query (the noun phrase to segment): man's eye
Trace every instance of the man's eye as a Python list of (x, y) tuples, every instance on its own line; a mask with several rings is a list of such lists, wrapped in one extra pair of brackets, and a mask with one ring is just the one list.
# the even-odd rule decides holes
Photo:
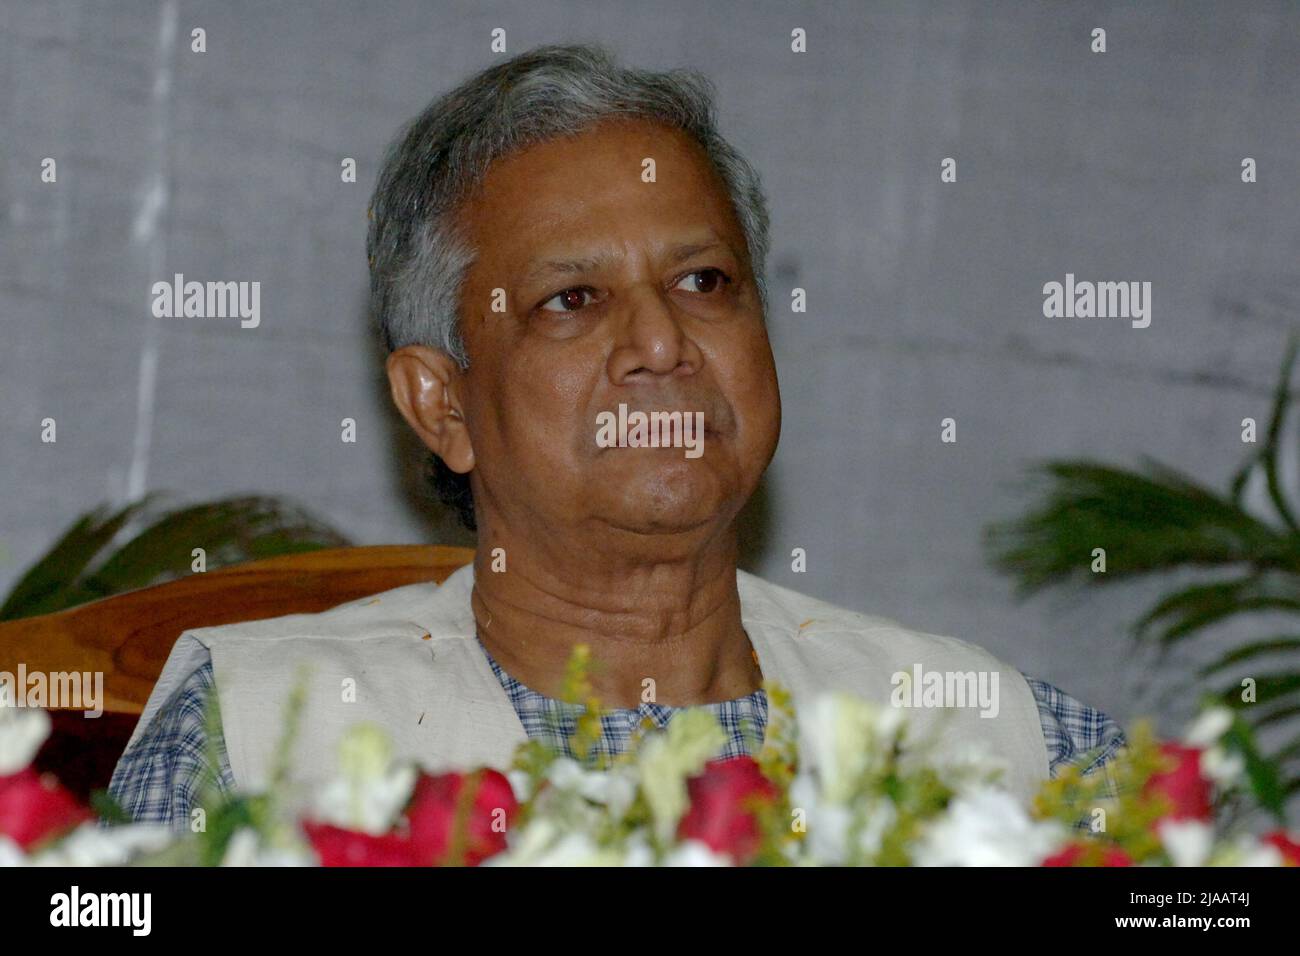
[[(539, 306), (543, 311), (556, 312), (560, 313), (577, 310), (587, 304), (584, 297), (591, 295), (591, 290), (581, 287), (577, 287), (561, 291), (544, 302)], [(561, 303), (555, 308), (548, 308), (549, 303)]]
[(730, 278), (719, 269), (711, 267), (688, 274), (673, 288), (681, 288), (683, 283), (689, 283), (688, 287), (683, 290), (704, 294), (711, 294), (731, 282)]

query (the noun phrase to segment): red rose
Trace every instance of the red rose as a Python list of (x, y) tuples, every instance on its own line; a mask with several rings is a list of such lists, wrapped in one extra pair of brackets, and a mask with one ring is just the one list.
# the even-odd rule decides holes
[(1086, 848), (1078, 843), (1071, 843), (1056, 853), (1051, 855), (1043, 860), (1040, 865), (1044, 867), (1070, 867), (1075, 865), (1086, 852)]
[(1062, 867), (1083, 866), (1093, 864), (1103, 867), (1124, 867), (1133, 865), (1133, 860), (1126, 852), (1117, 847), (1109, 846), (1101, 849), (1099, 854), (1088, 852), (1092, 848), (1085, 844), (1076, 842), (1068, 845), (1058, 852), (1044, 859), (1040, 865), (1044, 867)]
[(304, 822), (303, 829), (324, 867), (341, 867), (364, 866), (371, 867), (418, 866), (409, 838), (396, 833), (375, 836), (327, 824)]
[(751, 757), (742, 756), (708, 763), (703, 772), (687, 781), (690, 806), (679, 825), (678, 838), (699, 840), (716, 852), (728, 854), (738, 866), (751, 860), (760, 847), (761, 834), (756, 810), (759, 804), (774, 801), (778, 795), (777, 789), (762, 773), (758, 765)]
[(1211, 817), (1211, 783), (1201, 775), (1200, 768), (1201, 749), (1170, 743), (1161, 744), (1160, 752), (1172, 765), (1171, 769), (1153, 774), (1148, 780), (1143, 791), (1144, 796), (1160, 795), (1172, 804), (1172, 810), (1161, 819), (1208, 821)]
[(1109, 847), (1102, 853), (1101, 866), (1106, 867), (1126, 867), (1135, 865), (1133, 859), (1122, 849), (1115, 847)]
[(1273, 845), (1282, 853), (1284, 865), (1295, 866), (1300, 866), (1300, 842), (1291, 839), (1290, 835), (1283, 831), (1273, 831), (1262, 838), (1263, 842)]
[[(407, 814), (414, 854), (420, 865), (438, 865), (444, 862), (457, 862), (472, 866), (505, 849), (507, 828), (517, 815), (518, 803), (508, 780), (500, 771), (485, 769), (472, 774), (448, 773), (435, 776), (421, 774), (416, 783)], [(475, 787), (472, 804), (463, 823), (463, 846), (457, 860), (448, 859), (462, 788), (467, 785)]]
[(61, 786), (52, 774), (40, 774), (29, 767), (14, 774), (0, 777), (0, 833), (12, 839), (25, 851), (46, 839), (56, 837), (93, 818), (93, 814), (79, 804), (68, 791)]

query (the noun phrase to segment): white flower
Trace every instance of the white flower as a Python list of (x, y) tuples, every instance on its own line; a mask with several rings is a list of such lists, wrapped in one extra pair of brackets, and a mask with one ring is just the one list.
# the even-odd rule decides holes
[(0, 867), (14, 867), (26, 865), (28, 858), (20, 846), (13, 839), (0, 834)]
[(504, 772), (517, 800), (522, 803), (530, 799), (532, 795), (532, 780), (530, 775), (525, 771), (513, 768)]
[(1161, 820), (1157, 826), (1157, 833), (1174, 866), (1185, 867), (1196, 867), (1205, 865), (1213, 845), (1214, 835), (1212, 827), (1205, 823), (1194, 820)]
[(1064, 827), (1053, 821), (1034, 821), (1011, 793), (990, 787), (980, 787), (955, 798), (943, 815), (929, 825), (914, 849), (914, 863), (919, 866), (1037, 866), (1069, 839)]
[(1263, 842), (1253, 835), (1246, 834), (1238, 837), (1232, 842), (1218, 849), (1210, 858), (1209, 865), (1218, 866), (1247, 867), (1280, 867), (1284, 865), (1284, 859), (1280, 850), (1271, 844)]
[(1193, 747), (1206, 748), (1217, 744), (1230, 727), (1234, 719), (1233, 711), (1220, 705), (1202, 711), (1185, 732), (1184, 743)]
[(809, 819), (807, 841), (808, 851), (817, 863), (823, 865), (844, 865), (848, 859), (848, 835), (852, 817), (846, 806), (835, 804), (824, 804), (808, 809)]
[(562, 757), (555, 760), (548, 769), (547, 778), (552, 785), (560, 789), (575, 793), (585, 799), (608, 807), (611, 817), (620, 818), (627, 812), (636, 796), (636, 780), (622, 767), (600, 770), (590, 770), (572, 758)]
[(885, 836), (897, 823), (897, 811), (893, 801), (883, 799), (872, 802), (869, 807), (859, 810), (860, 813), (865, 813), (865, 819), (858, 836), (858, 850), (869, 858), (879, 853)]
[(725, 867), (733, 865), (730, 857), (715, 852), (706, 844), (698, 840), (688, 839), (679, 844), (664, 857), (663, 865), (669, 867)]
[(551, 852), (532, 862), (536, 866), (595, 867), (623, 866), (626, 862), (626, 853), (616, 847), (598, 847), (587, 834), (571, 833), (563, 838), (551, 848)]
[(28, 766), (50, 733), (51, 721), (46, 711), (40, 708), (22, 708), (5, 703), (0, 705), (0, 777), (19, 772)]
[(1199, 759), (1199, 770), (1204, 777), (1223, 787), (1231, 787), (1243, 777), (1245, 769), (1244, 757), (1238, 753), (1230, 753), (1221, 746), (1212, 746), (1202, 752)]
[(881, 762), (904, 724), (905, 717), (898, 708), (881, 708), (859, 698), (843, 693), (830, 693), (818, 696), (800, 717), (800, 751), (807, 763), (814, 768), (821, 782), (821, 793), (831, 803), (843, 803), (852, 798), (855, 784), (865, 772)]
[(817, 792), (815, 780), (809, 774), (799, 774), (792, 783), (789, 794), (792, 807), (802, 811), (807, 830), (803, 848), (810, 861), (820, 865), (846, 865), (854, 858), (851, 835), (855, 819), (862, 820), (857, 837), (856, 855), (870, 859), (879, 853), (884, 837), (897, 823), (897, 810), (892, 801), (885, 799), (860, 799), (852, 804), (833, 803), (822, 799)]
[(526, 826), (512, 830), (508, 837), (509, 845), (507, 849), (485, 860), (483, 866), (529, 866), (545, 856), (561, 838), (562, 833), (556, 822), (544, 816), (536, 816)]
[(230, 839), (220, 865), (224, 867), (272, 867), (313, 866), (319, 861), (305, 845), (291, 845), (272, 847), (264, 845), (255, 829), (241, 826)]
[(63, 839), (31, 857), (31, 865), (65, 867), (123, 866), (139, 854), (159, 851), (171, 844), (177, 837), (167, 825), (151, 824), (128, 824), (110, 827), (101, 827), (91, 821), (78, 827)]
[(625, 845), (625, 854), (622, 865), (629, 867), (648, 867), (654, 865), (654, 853), (649, 844), (646, 835), (642, 832), (638, 831), (629, 836)]
[(619, 866), (626, 864), (628, 855), (625, 850), (617, 847), (599, 847), (586, 832), (562, 832), (556, 823), (546, 818), (536, 818), (520, 833), (513, 835), (511, 848), (486, 860), (484, 865), (497, 866)]
[(703, 709), (688, 709), (673, 717), (665, 732), (650, 735), (641, 745), (636, 760), (638, 778), (660, 839), (665, 841), (670, 838), (689, 803), (686, 780), (701, 771), (707, 762), (718, 754), (726, 742), (726, 735), (713, 714)]
[(340, 740), (339, 776), (329, 782), (317, 794), (312, 809), (312, 817), (321, 822), (373, 835), (381, 835), (390, 831), (398, 815), (410, 798), (417, 773), (412, 765), (393, 765), (391, 741), (378, 725), (363, 723), (350, 728)]
[(848, 831), (852, 817), (847, 805), (827, 801), (819, 790), (817, 778), (810, 773), (800, 772), (791, 783), (789, 797), (792, 809), (799, 813), (807, 832), (803, 845), (807, 854), (816, 862), (823, 865), (843, 865), (848, 857)]

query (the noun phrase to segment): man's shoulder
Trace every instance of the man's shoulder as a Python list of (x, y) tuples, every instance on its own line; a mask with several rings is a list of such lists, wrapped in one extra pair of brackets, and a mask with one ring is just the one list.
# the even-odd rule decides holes
[(321, 637), (358, 638), (399, 628), (403, 630), (420, 625), (422, 614), (439, 588), (437, 583), (430, 581), (405, 585), (353, 599), (318, 612), (296, 613), (189, 629), (185, 633), (205, 643), (210, 639), (236, 637), (271, 639), (302, 636)]
[(854, 630), (883, 626), (898, 626), (896, 622), (886, 618), (867, 614), (842, 607), (744, 571), (737, 571), (737, 584), (744, 616), (770, 624), (785, 626), (809, 626), (814, 623), (821, 629), (841, 629)]
[(866, 652), (879, 645), (922, 663), (939, 658), (988, 667), (1004, 667), (993, 653), (978, 645), (957, 637), (933, 633), (910, 627), (892, 618), (848, 609), (777, 584), (746, 572), (738, 572), (738, 587), (746, 617), (776, 627), (800, 643), (828, 643), (846, 649), (858, 648)]

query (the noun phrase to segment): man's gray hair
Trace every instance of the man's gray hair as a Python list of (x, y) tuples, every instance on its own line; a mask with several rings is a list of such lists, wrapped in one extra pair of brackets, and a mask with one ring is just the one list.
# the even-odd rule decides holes
[(492, 162), (534, 144), (584, 131), (601, 120), (619, 117), (649, 119), (686, 132), (701, 145), (726, 187), (745, 238), (764, 313), (767, 308), (765, 265), (768, 249), (768, 215), (758, 173), (717, 131), (712, 84), (700, 74), (684, 70), (661, 72), (622, 68), (606, 50), (591, 44), (537, 47), (485, 70), (433, 102), (392, 142), (372, 196), (367, 246), (370, 268), (370, 307), (389, 351), (416, 343), (443, 349), (465, 369), (470, 361), (457, 323), (460, 289), (475, 254), (457, 224), (459, 206), (478, 190)]

